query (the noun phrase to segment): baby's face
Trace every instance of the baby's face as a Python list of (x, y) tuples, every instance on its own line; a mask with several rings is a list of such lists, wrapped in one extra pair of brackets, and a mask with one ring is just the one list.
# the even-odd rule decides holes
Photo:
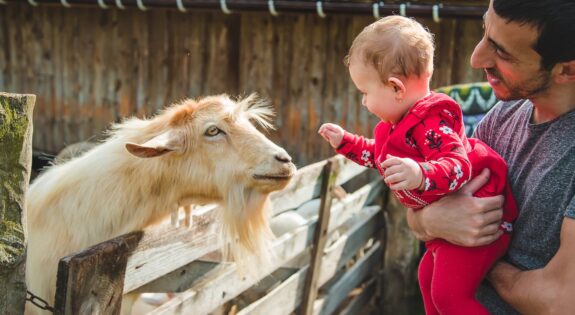
[(384, 84), (375, 68), (366, 64), (360, 60), (352, 57), (350, 61), (349, 70), (351, 78), (357, 88), (362, 94), (362, 105), (383, 121), (394, 124), (398, 122), (409, 109), (406, 103), (399, 102), (397, 96), (397, 92), (393, 86), (389, 84)]

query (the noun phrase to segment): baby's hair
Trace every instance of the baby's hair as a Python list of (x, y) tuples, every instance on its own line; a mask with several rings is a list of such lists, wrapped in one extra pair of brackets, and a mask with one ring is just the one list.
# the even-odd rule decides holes
[(352, 57), (374, 67), (379, 73), (381, 80), (385, 83), (392, 75), (407, 77), (414, 75), (419, 76), (426, 74), (432, 75), (433, 69), (434, 44), (433, 35), (419, 23), (413, 19), (401, 16), (393, 15), (381, 19), (365, 27), (354, 40), (344, 61), (348, 68)]

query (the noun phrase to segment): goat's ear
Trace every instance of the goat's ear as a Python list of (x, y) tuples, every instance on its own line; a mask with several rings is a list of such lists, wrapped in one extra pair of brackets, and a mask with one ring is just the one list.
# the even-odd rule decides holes
[(128, 143), (127, 142), (125, 146), (128, 151), (135, 156), (142, 158), (146, 158), (157, 157), (168, 153), (173, 151), (177, 151), (181, 149), (181, 139), (179, 139), (176, 132), (169, 131), (155, 137), (148, 141), (142, 144)]

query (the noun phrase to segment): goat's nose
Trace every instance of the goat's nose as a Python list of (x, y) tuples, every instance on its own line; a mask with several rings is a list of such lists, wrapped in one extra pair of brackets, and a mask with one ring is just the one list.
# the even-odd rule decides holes
[(292, 160), (290, 156), (286, 153), (279, 153), (274, 156), (277, 161), (284, 163), (290, 163)]

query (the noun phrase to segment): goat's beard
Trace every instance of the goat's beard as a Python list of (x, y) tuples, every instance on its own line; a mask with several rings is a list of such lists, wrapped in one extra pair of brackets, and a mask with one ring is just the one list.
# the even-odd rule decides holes
[(222, 240), (225, 242), (224, 247), (224, 258), (232, 258), (238, 264), (238, 269), (242, 274), (245, 270), (250, 274), (255, 275), (262, 265), (268, 265), (272, 259), (272, 254), (270, 250), (272, 240), (275, 238), (269, 226), (268, 217), (271, 207), (271, 203), (269, 199), (269, 194), (246, 188), (242, 186), (236, 186), (229, 190), (225, 202), (225, 207), (220, 214), (220, 221), (222, 224)]

